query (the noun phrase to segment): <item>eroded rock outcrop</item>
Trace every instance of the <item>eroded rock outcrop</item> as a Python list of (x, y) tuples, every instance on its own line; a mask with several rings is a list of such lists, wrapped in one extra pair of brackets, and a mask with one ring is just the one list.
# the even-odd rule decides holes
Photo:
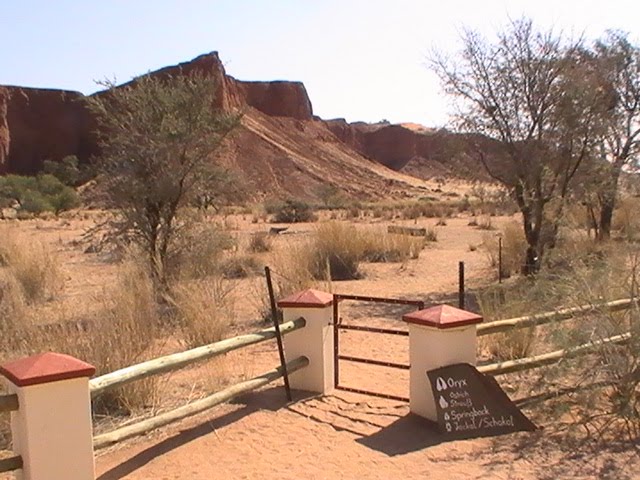
[[(170, 76), (189, 75), (196, 73), (212, 77), (212, 88), (216, 88), (216, 97), (214, 107), (229, 110), (241, 107), (245, 103), (237, 85), (237, 81), (226, 74), (226, 72), (217, 52), (211, 52), (199, 56), (189, 61), (166, 67), (148, 73), (148, 75), (161, 78)], [(136, 83), (135, 79), (131, 81), (123, 84), (120, 86), (129, 86)], [(102, 91), (92, 95), (101, 95), (106, 92)]]
[(34, 174), (41, 170), (45, 160), (58, 161), (69, 155), (75, 155), (82, 161), (86, 162), (95, 150), (95, 144), (91, 142), (90, 115), (82, 101), (83, 95), (78, 92), (60, 90), (17, 87), (6, 87), (10, 94), (7, 106), (7, 121), (10, 139), (10, 144), (5, 163), (5, 170), (12, 173), (28, 175)]
[(10, 139), (7, 121), (7, 105), (9, 98), (9, 93), (7, 89), (0, 87), (0, 174), (4, 173), (6, 169), (6, 159), (8, 155), (10, 143)]
[[(6, 118), (1, 115), (3, 102), (0, 98), (0, 171), (22, 174), (34, 174), (40, 170), (45, 160), (58, 161), (68, 155), (76, 155), (81, 162), (88, 162), (91, 156), (99, 152), (95, 133), (96, 123), (82, 102), (83, 95), (78, 92), (18, 87), (7, 87), (10, 98), (6, 103), (7, 111)], [(303, 84), (299, 82), (276, 81), (272, 82), (247, 82), (237, 80), (227, 74), (217, 52), (212, 52), (197, 57), (190, 61), (167, 67), (148, 73), (154, 76), (183, 75), (198, 72), (213, 76), (212, 88), (216, 88), (216, 98), (214, 107), (226, 110), (245, 109), (247, 105), (269, 116), (287, 117), (299, 120), (311, 120), (313, 115), (311, 103)], [(136, 84), (134, 80), (123, 85)], [(105, 92), (97, 92), (93, 95), (103, 95)], [(12, 139), (9, 147), (8, 137)]]
[(473, 138), (442, 129), (438, 130), (429, 129), (416, 124), (400, 124), (394, 125), (386, 123), (368, 124), (362, 122), (348, 123), (342, 119), (326, 120), (328, 127), (335, 136), (363, 155), (396, 171), (400, 171), (422, 179), (428, 179), (441, 176), (449, 176), (473, 180), (489, 180), (477, 158), (477, 148), (494, 158), (500, 155), (500, 149), (496, 142), (484, 137), (477, 136)]
[(301, 82), (276, 81), (268, 82), (256, 82), (238, 81), (238, 85), (243, 95), (243, 99), (247, 104), (268, 115), (294, 118), (300, 120), (310, 120), (313, 115), (312, 106), (305, 87)]

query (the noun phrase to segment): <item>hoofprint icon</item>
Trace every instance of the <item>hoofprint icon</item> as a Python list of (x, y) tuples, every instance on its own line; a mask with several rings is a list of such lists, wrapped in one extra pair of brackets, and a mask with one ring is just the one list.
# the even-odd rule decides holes
[(448, 408), (449, 404), (448, 403), (444, 398), (445, 397), (441, 396), (439, 398), (439, 403), (441, 408), (443, 409)]
[(436, 387), (438, 392), (442, 391), (447, 389), (447, 385), (445, 380), (441, 377), (438, 377), (436, 383)]

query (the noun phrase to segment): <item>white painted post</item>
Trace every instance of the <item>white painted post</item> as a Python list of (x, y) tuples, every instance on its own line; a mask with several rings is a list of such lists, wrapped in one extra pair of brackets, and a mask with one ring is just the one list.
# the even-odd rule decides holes
[(11, 427), (14, 452), (22, 457), (23, 468), (17, 471), (17, 478), (27, 480), (95, 480), (92, 434), (91, 405), (88, 379), (95, 373), (95, 367), (71, 356), (49, 352), (3, 364), (0, 368), (0, 373), (6, 377), (9, 391), (18, 395), (19, 410), (11, 413)]
[(410, 411), (421, 416), (433, 421), (437, 421), (437, 416), (434, 396), (426, 372), (439, 367), (460, 363), (476, 364), (476, 325), (482, 322), (482, 317), (476, 314), (445, 305), (442, 305), (404, 315), (402, 319), (409, 324), (410, 362)]
[(334, 389), (334, 341), (332, 324), (332, 315), (333, 295), (313, 289), (309, 289), (281, 299), (277, 306), (283, 310), (283, 320), (287, 322), (302, 317), (306, 320), (306, 327), (284, 335), (285, 356), (288, 360), (303, 356), (309, 358), (309, 365), (305, 368), (291, 374), (289, 380), (291, 388), (326, 394)]

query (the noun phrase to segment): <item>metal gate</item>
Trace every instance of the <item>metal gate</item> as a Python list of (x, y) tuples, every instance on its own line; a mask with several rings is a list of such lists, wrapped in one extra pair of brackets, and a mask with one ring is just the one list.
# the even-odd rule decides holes
[(340, 354), (340, 330), (351, 330), (388, 335), (409, 336), (408, 331), (393, 329), (354, 325), (343, 324), (339, 314), (339, 300), (353, 300), (369, 302), (417, 306), (418, 310), (423, 309), (425, 305), (423, 301), (351, 295), (333, 294), (333, 301), (334, 348), (334, 387), (339, 390), (368, 395), (388, 399), (408, 402), (409, 398), (381, 392), (378, 392), (345, 386), (340, 384), (340, 360), (380, 366), (405, 370), (409, 370), (410, 365), (398, 363), (383, 361), (375, 359), (345, 355)]

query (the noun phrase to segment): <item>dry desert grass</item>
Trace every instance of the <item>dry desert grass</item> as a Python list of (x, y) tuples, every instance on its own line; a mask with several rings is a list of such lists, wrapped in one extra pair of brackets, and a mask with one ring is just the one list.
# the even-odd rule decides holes
[[(2, 303), (5, 333), (24, 330), (55, 332), (41, 338), (28, 337), (27, 346), (5, 346), (1, 356), (7, 358), (45, 348), (62, 350), (99, 365), (103, 373), (148, 358), (258, 328), (268, 310), (265, 285), (257, 267), (246, 276), (226, 278), (217, 266), (238, 257), (250, 256), (257, 266), (271, 266), (279, 297), (309, 286), (342, 293), (436, 301), (457, 290), (457, 262), (466, 262), (467, 288), (472, 291), (496, 282), (495, 235), (502, 233), (510, 272), (516, 273), (519, 242), (513, 217), (490, 217), (494, 232), (473, 227), (468, 213), (453, 215), (444, 222), (430, 216), (406, 219), (394, 214), (391, 219), (377, 218), (371, 212), (347, 220), (348, 212), (321, 212), (319, 222), (290, 225), (287, 231), (278, 235), (267, 235), (272, 225), (248, 212), (206, 217), (204, 227), (215, 242), (184, 250), (183, 268), (176, 270), (175, 300), (178, 307), (168, 319), (159, 312), (140, 266), (91, 249), (83, 240), (83, 233), (101, 216), (101, 212), (77, 212), (62, 219), (4, 222), (9, 237), (17, 235), (34, 240), (47, 252), (49, 260), (41, 262), (44, 267), (52, 263), (58, 276), (52, 292), (33, 302), (28, 301), (16, 276), (9, 275), (6, 264), (3, 268), (5, 296), (14, 300)], [(223, 385), (270, 369), (278, 363), (275, 345), (259, 345), (138, 387), (141, 391), (124, 391), (112, 398), (104, 398), (103, 411), (143, 415), (195, 399)], [(311, 442), (335, 442), (351, 454), (372, 460), (371, 450), (354, 447), (358, 441), (407, 413), (401, 407), (348, 395), (286, 408), (280, 417), (296, 437)], [(350, 243), (344, 249), (357, 259), (358, 280), (327, 279), (327, 255), (311, 264), (302, 252), (323, 251), (313, 244), (328, 245), (325, 252), (335, 252), (346, 235)], [(491, 471), (473, 464), (479, 449), (497, 449), (493, 458), (510, 463), (515, 453), (502, 444), (482, 440), (455, 447), (458, 469), (451, 467), (450, 472), (477, 471), (480, 476)], [(244, 453), (253, 440), (242, 430), (248, 421), (243, 418), (238, 423), (220, 427), (228, 441), (212, 445), (204, 438), (191, 446), (196, 450), (213, 448), (219, 455), (232, 457), (230, 448)], [(345, 304), (341, 312), (358, 324), (381, 324), (400, 317), (401, 311), (374, 308), (369, 305)], [(348, 381), (364, 381), (383, 389), (406, 390), (406, 378), (356, 368), (345, 372)], [(541, 347), (526, 335), (522, 341), (510, 337), (486, 346), (486, 355), (505, 358)], [(377, 344), (372, 340), (354, 335), (348, 339), (354, 354), (375, 352), (401, 360), (406, 345)], [(437, 241), (426, 243), (409, 238), (384, 235), (389, 224), (426, 228)], [(171, 467), (162, 460), (125, 478), (156, 478)], [(444, 460), (444, 446), (427, 448), (413, 459), (430, 464)], [(102, 473), (128, 458), (126, 449), (97, 460)], [(391, 474), (387, 467), (394, 463), (404, 477), (412, 478), (409, 457), (397, 462), (379, 464), (380, 474)], [(512, 395), (531, 382), (531, 378), (518, 376), (506, 386)], [(342, 403), (366, 406), (344, 423)], [(260, 407), (249, 407), (260, 424), (276, 421)], [(54, 338), (61, 324), (83, 327), (65, 330), (66, 343)], [(110, 428), (120, 420), (112, 416), (98, 423), (97, 429)], [(311, 416), (333, 427), (330, 434), (318, 423), (309, 424)], [(277, 439), (260, 425), (259, 435), (276, 443)], [(214, 417), (236, 410), (233, 404), (215, 411)], [(530, 311), (538, 308), (529, 300), (516, 307)], [(176, 463), (180, 447), (165, 459)], [(118, 352), (117, 363), (102, 354)], [(7, 323), (6, 318), (23, 319), (16, 325)], [(171, 428), (161, 430), (159, 439), (171, 432)], [(33, 330), (33, 325), (56, 325)], [(137, 345), (130, 340), (137, 338), (145, 340)], [(13, 333), (2, 337), (23, 338)], [(367, 425), (355, 417), (368, 419)], [(521, 478), (537, 478), (530, 473)], [(555, 451), (553, 459), (563, 455)]]

